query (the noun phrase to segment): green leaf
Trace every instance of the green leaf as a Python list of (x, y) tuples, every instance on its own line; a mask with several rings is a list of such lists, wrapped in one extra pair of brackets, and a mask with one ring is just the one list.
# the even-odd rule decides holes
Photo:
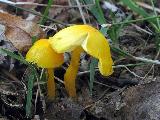
[(128, 56), (132, 57), (132, 55), (131, 55), (125, 51), (119, 48), (117, 48), (113, 46), (111, 46), (111, 50), (112, 50), (120, 55), (125, 57)]
[[(90, 12), (96, 17), (97, 21), (101, 24), (105, 24), (106, 22), (105, 17), (104, 19), (104, 15), (99, 3), (99, 0), (95, 0), (95, 5), (89, 7)], [(92, 0), (82, 0), (86, 3), (84, 4), (94, 4)]]
[[(118, 40), (120, 33), (120, 32), (125, 25), (126, 24), (121, 24), (119, 25), (115, 26), (117, 25), (112, 25), (108, 30), (107, 32), (113, 43), (114, 44), (117, 46), (119, 45), (119, 41)], [(130, 20), (132, 15), (130, 15), (122, 22), (126, 22)]]
[(36, 36), (32, 36), (32, 45), (36, 42), (38, 37)]
[(142, 18), (133, 20), (125, 21), (122, 22), (112, 23), (112, 26), (115, 26), (123, 24), (127, 24), (134, 23), (138, 22), (151, 20), (156, 18), (160, 18), (160, 16), (149, 16), (151, 17)]
[(32, 101), (32, 93), (33, 85), (35, 77), (35, 72), (34, 74), (33, 68), (30, 67), (30, 72), (31, 70), (30, 74), (27, 74), (27, 78), (26, 78), (28, 82), (27, 89), (28, 87), (27, 91), (27, 95), (26, 108), (26, 116), (30, 118), (31, 117), (31, 113)]
[(95, 74), (95, 68), (98, 62), (97, 59), (93, 58), (91, 58), (90, 71), (90, 80), (89, 84), (90, 94), (92, 96), (93, 91), (92, 93), (93, 88), (93, 84), (95, 80), (94, 78)]
[(5, 53), (11, 57), (15, 59), (20, 61), (20, 62), (24, 64), (29, 65), (29, 64), (23, 57), (12, 52), (6, 49), (0, 48), (0, 52)]
[(48, 3), (48, 4), (44, 12), (43, 16), (40, 21), (40, 24), (43, 25), (46, 21), (47, 20), (46, 17), (48, 16), (49, 10), (52, 4), (53, 4), (53, 0), (49, 0)]
[[(136, 3), (131, 0), (121, 0), (123, 3), (125, 5), (135, 12), (144, 17), (144, 18), (148, 17), (152, 16), (151, 15), (147, 13), (144, 9), (140, 8)], [(156, 20), (154, 19), (148, 19), (148, 23), (149, 22), (152, 24), (156, 24)]]
[[(153, 1), (154, 0), (151, 0), (152, 8), (153, 6), (154, 15), (157, 16), (158, 16), (157, 11), (156, 13), (155, 7)], [(157, 26), (157, 27), (160, 32), (160, 23), (159, 18), (156, 18)]]
[[(89, 7), (90, 12), (92, 13), (97, 20), (100, 25), (102, 24), (106, 24), (106, 20), (104, 16), (103, 12), (99, 3), (99, 0), (95, 0), (95, 4), (94, 5)], [(87, 4), (93, 4), (93, 1), (91, 0), (82, 0)], [(107, 33), (107, 28), (102, 28), (102, 30), (101, 30), (104, 35)]]
[(131, 0), (121, 0), (123, 3), (125, 5), (135, 12), (139, 14), (144, 17), (149, 17), (150, 16), (145, 10), (141, 8), (137, 5), (136, 4), (136, 3)]

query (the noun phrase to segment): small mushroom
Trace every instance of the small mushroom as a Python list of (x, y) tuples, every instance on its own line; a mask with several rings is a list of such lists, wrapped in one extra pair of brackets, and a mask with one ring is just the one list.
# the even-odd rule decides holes
[(105, 76), (108, 76), (112, 74), (113, 73), (112, 64), (113, 66), (113, 61), (111, 57), (110, 49), (109, 44), (106, 38), (96, 29), (88, 25), (75, 25), (63, 29), (57, 33), (52, 37), (49, 38), (49, 41), (52, 46), (52, 47), (57, 53), (61, 53), (68, 52), (72, 51), (72, 53), (70, 65), (66, 71), (64, 78), (65, 85), (66, 89), (71, 97), (76, 97), (76, 94), (75, 81), (78, 70), (80, 55), (80, 54), (83, 50), (92, 56), (98, 59), (99, 61), (98, 66), (101, 74)]
[(48, 99), (54, 99), (55, 95), (55, 89), (54, 72), (54, 68), (59, 67), (64, 61), (64, 59), (63, 54), (56, 53), (52, 48), (47, 39), (41, 39), (34, 43), (34, 44), (27, 53), (26, 56), (26, 60), (29, 62), (33, 62), (31, 63), (37, 64), (38, 67), (45, 68), (47, 69), (48, 74), (47, 89)]

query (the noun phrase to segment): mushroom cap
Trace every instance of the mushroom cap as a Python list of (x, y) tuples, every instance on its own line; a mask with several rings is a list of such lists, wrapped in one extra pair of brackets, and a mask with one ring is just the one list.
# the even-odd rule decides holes
[(111, 56), (109, 44), (107, 40), (102, 33), (101, 33), (96, 29), (88, 25), (75, 25), (63, 29), (61, 30), (52, 37), (49, 38), (49, 42), (51, 43), (52, 47), (56, 52), (61, 53), (74, 50), (76, 47), (81, 46), (82, 46), (83, 50), (92, 56), (98, 59), (99, 59), (99, 69), (102, 75), (108, 76), (109, 75), (113, 73), (113, 69), (112, 68), (113, 62)]
[(50, 42), (53, 48), (53, 50), (54, 48), (56, 52), (60, 53), (69, 52), (73, 50), (78, 46), (80, 46), (87, 37), (88, 35), (89, 30), (87, 25), (75, 25), (73, 26), (72, 26), (65, 28), (61, 30), (52, 37), (49, 38), (49, 42)]
[(34, 44), (29, 50), (26, 55), (26, 59), (29, 63), (30, 62), (37, 64), (37, 66), (41, 67), (42, 68), (52, 68), (59, 67), (62, 63), (63, 65), (64, 59), (63, 54), (60, 54), (54, 51), (51, 46), (47, 39), (41, 39), (37, 41)]
[(108, 57), (110, 56), (110, 48), (107, 40), (103, 35), (102, 33), (101, 33), (96, 29), (88, 25), (73, 25), (75, 26), (68, 27), (61, 30), (52, 37), (49, 38), (49, 42), (51, 43), (52, 47), (56, 52), (61, 53), (68, 52), (73, 50), (77, 47), (80, 46), (89, 54), (96, 58), (101, 58), (105, 56), (105, 54), (109, 54)]

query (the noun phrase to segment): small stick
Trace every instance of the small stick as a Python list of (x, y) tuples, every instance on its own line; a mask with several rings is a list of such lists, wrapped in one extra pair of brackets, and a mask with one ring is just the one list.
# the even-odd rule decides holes
[(140, 6), (150, 10), (154, 10), (155, 9), (156, 12), (160, 13), (160, 9), (155, 7), (156, 8), (154, 8), (151, 6), (145, 3), (141, 2), (135, 2)]
[(78, 6), (82, 19), (84, 24), (86, 24), (86, 21), (81, 7), (79, 0), (76, 0), (76, 2)]
[[(0, 0), (0, 2), (7, 3), (7, 4), (20, 5), (24, 5), (37, 6), (42, 6), (46, 7), (48, 5), (44, 4), (37, 3), (31, 2), (14, 2), (6, 0)], [(68, 8), (77, 8), (80, 6), (76, 5), (74, 6), (62, 5), (51, 5), (51, 7), (55, 7)], [(89, 7), (95, 5), (93, 4), (89, 4), (85, 5), (81, 5), (81, 7)]]

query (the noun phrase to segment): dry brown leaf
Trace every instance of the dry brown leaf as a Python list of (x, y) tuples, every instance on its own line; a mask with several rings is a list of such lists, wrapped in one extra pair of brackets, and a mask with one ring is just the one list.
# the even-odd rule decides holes
[(15, 16), (7, 13), (4, 13), (0, 12), (0, 23), (3, 24), (7, 25), (8, 26), (14, 26), (18, 27), (23, 30), (27, 32), (30, 36), (34, 36), (43, 37), (45, 36), (43, 32), (37, 24), (31, 21), (27, 21), (23, 19), (20, 17)]
[[(5, 28), (5, 26), (0, 24), (0, 48), (6, 49), (10, 51), (16, 51), (16, 49), (10, 41), (8, 41), (5, 35), (6, 26)], [(0, 65), (4, 63), (6, 63), (4, 65), (5, 67), (7, 63), (8, 65), (8, 62), (4, 62), (4, 61), (8, 61), (8, 59), (6, 59), (7, 54), (4, 53), (0, 51)], [(11, 61), (10, 59), (9, 62)]]
[[(63, 7), (65, 8), (61, 7), (53, 7), (51, 8), (50, 8), (49, 12), (49, 16), (52, 18), (60, 20), (62, 22), (64, 22), (68, 20), (69, 19), (69, 15), (70, 15), (68, 11), (70, 9), (68, 8), (67, 8)], [(54, 4), (57, 5), (61, 5), (64, 6), (62, 5), (67, 6), (68, 4), (68, 0), (54, 0)], [(65, 15), (64, 13), (65, 11)]]
[(39, 38), (44, 38), (45, 36), (44, 32), (42, 30), (39, 26), (39, 25), (31, 21), (29, 21), (25, 20), (20, 17), (15, 16), (7, 13), (4, 13), (0, 12), (0, 24), (1, 24), (5, 25), (6, 29), (5, 34), (7, 39), (11, 41), (10, 42), (14, 45), (14, 47), (21, 51), (27, 51), (27, 50), (32, 44), (32, 38), (30, 37), (34, 36), (37, 36)]
[(13, 46), (19, 50), (22, 51), (26, 51), (31, 47), (32, 43), (32, 41), (31, 36), (21, 29), (17, 27), (6, 26), (6, 28), (5, 35), (8, 40), (10, 40), (11, 43), (12, 41)]

